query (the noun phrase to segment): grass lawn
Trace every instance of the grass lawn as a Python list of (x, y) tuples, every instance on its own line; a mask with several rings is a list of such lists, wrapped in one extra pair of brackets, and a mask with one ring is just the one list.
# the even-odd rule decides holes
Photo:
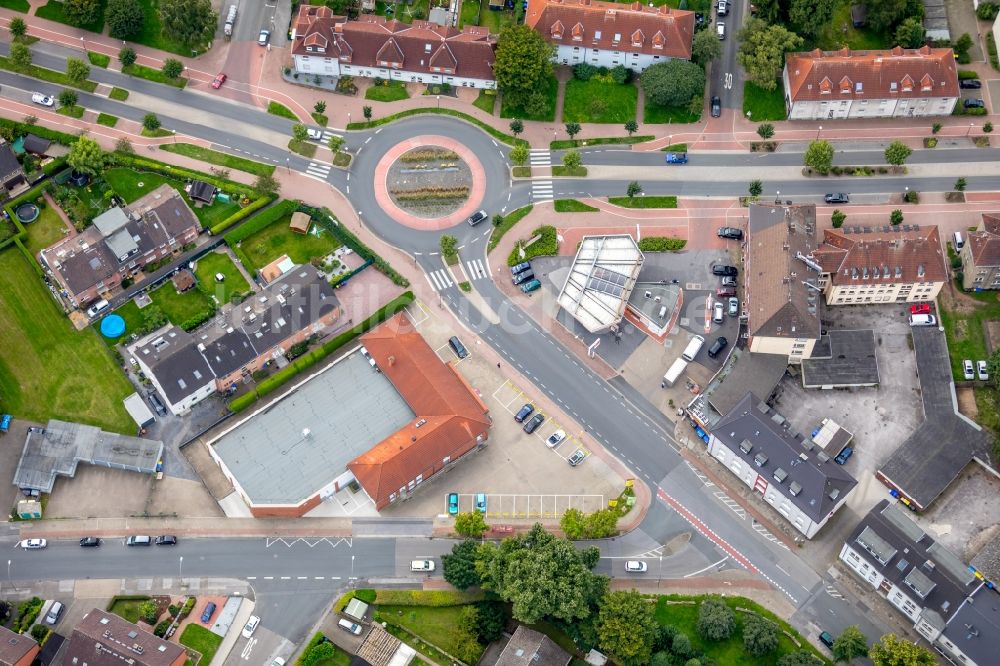
[(474, 106), (491, 115), (494, 114), (495, 104), (497, 97), (495, 91), (490, 91), (482, 90), (475, 101), (473, 102)]
[(313, 223), (308, 234), (301, 234), (291, 231), (288, 226), (291, 218), (290, 214), (271, 224), (243, 240), (239, 245), (252, 265), (247, 268), (257, 270), (286, 253), (297, 264), (307, 264), (312, 258), (324, 256), (339, 247), (340, 242), (321, 226)]
[(36, 10), (36, 16), (93, 32), (98, 33), (102, 33), (104, 26), (104, 16), (107, 0), (97, 0), (98, 10), (93, 21), (89, 24), (81, 25), (76, 22), (67, 16), (64, 9), (64, 3), (57, 0), (49, 0), (47, 4), (41, 7)]
[(180, 88), (184, 88), (189, 80), (183, 77), (170, 78), (157, 69), (138, 64), (134, 64), (121, 67), (124, 74), (141, 78), (155, 82)]
[[(197, 260), (196, 275), (203, 287), (208, 289), (217, 299), (221, 299), (220, 304), (229, 302), (234, 295), (241, 294), (246, 294), (250, 292), (250, 286), (228, 255), (223, 253), (212, 252)], [(220, 273), (226, 277), (222, 283), (216, 281), (215, 275)]]
[(574, 199), (560, 199), (554, 201), (554, 208), (556, 212), (596, 212), (600, 209), (588, 205)]
[(138, 621), (139, 617), (138, 607), (146, 599), (116, 599), (111, 607), (108, 611), (130, 622), (134, 623)]
[(179, 325), (197, 317), (208, 310), (214, 311), (216, 307), (211, 298), (197, 288), (193, 288), (183, 293), (178, 293), (171, 282), (167, 281), (164, 285), (150, 293), (153, 303), (158, 306), (166, 317), (173, 323)]
[(141, 172), (125, 168), (117, 168), (106, 171), (105, 180), (126, 203), (130, 203), (167, 182), (184, 196), (185, 200), (195, 213), (204, 228), (208, 228), (220, 222), (234, 213), (240, 208), (237, 202), (225, 203), (218, 201), (209, 206), (196, 207), (184, 191), (183, 183), (152, 172)]
[(750, 111), (752, 121), (774, 121), (786, 119), (787, 115), (784, 102), (783, 85), (780, 81), (773, 91), (764, 90), (749, 80), (744, 82), (744, 93), (743, 110), (744, 116)]
[(644, 106), (644, 115), (643, 124), (690, 123), (694, 123), (700, 121), (701, 113), (692, 113), (685, 107), (671, 107), (658, 105), (647, 99)]
[(458, 26), (460, 28), (466, 25), (478, 26), (480, 8), (480, 4), (478, 0), (469, 0), (462, 2), (461, 13)]
[(978, 301), (974, 309), (965, 303), (960, 310), (954, 309), (954, 299), (940, 299), (941, 304), (950, 306), (940, 308), (941, 322), (945, 329), (954, 378), (963, 379), (962, 360), (971, 358), (974, 362), (980, 359), (989, 359), (983, 325), (987, 320), (1000, 320), (1000, 297), (996, 291), (965, 292), (963, 295)]
[(567, 82), (565, 92), (563, 118), (563, 122), (598, 123), (616, 123), (621, 124), (636, 118), (637, 98), (638, 90), (634, 84), (607, 83), (593, 79), (586, 81), (573, 79)]
[(635, 135), (623, 137), (612, 137), (564, 140), (550, 141), (550, 150), (556, 150), (586, 146), (603, 145), (627, 145), (654, 140), (656, 137), (652, 135)]
[(28, 76), (66, 87), (77, 88), (91, 93), (95, 91), (97, 86), (95, 82), (87, 80), (80, 82), (72, 82), (65, 73), (37, 66), (33, 64), (23, 68), (17, 67), (7, 57), (0, 57), (0, 69), (16, 72)]
[(158, 147), (168, 152), (179, 154), (212, 164), (242, 171), (256, 175), (273, 175), (276, 166), (265, 164), (244, 158), (186, 143), (162, 144)]
[(129, 91), (121, 88), (113, 87), (109, 94), (109, 98), (114, 100), (121, 101), (127, 100), (129, 95)]
[(489, 28), (491, 34), (499, 34), (502, 29), (516, 23), (516, 19), (513, 10), (494, 11), (489, 8), (489, 4), (486, 0), (481, 0), (478, 24)]
[(108, 114), (103, 113), (99, 113), (97, 120), (97, 123), (105, 126), (114, 127), (117, 123), (119, 119), (118, 117)]
[(158, 0), (138, 0), (138, 4), (143, 8), (144, 19), (141, 30), (128, 39), (133, 42), (187, 57), (192, 56), (192, 48), (182, 43), (174, 41), (165, 36), (158, 12)]
[(317, 145), (311, 142), (305, 141), (298, 141), (292, 138), (288, 143), (288, 149), (307, 158), (312, 159), (315, 155), (317, 149)]
[[(349, 666), (353, 657), (341, 648), (333, 644), (334, 651), (334, 655), (327, 659), (322, 659), (316, 662), (315, 666)], [(413, 665), (419, 660), (415, 659), (412, 663)]]
[(84, 107), (77, 105), (72, 105), (70, 106), (64, 106), (57, 109), (57, 113), (78, 119), (83, 117), (85, 111)]
[(106, 69), (110, 62), (110, 56), (100, 53), (88, 51), (88, 59), (91, 64), (98, 67)]
[(186, 626), (179, 639), (179, 643), (200, 653), (201, 657), (194, 662), (193, 666), (197, 666), (200, 664), (209, 665), (222, 641), (222, 637), (197, 624), (192, 623)]
[(267, 112), (273, 115), (287, 118), (297, 122), (299, 121), (298, 116), (287, 107), (280, 103), (272, 100), (268, 103)]
[(553, 75), (542, 88), (546, 95), (546, 106), (543, 113), (532, 115), (527, 114), (522, 108), (512, 105), (505, 97), (502, 101), (501, 108), (501, 117), (506, 118), (515, 118), (523, 120), (530, 120), (549, 121), (554, 120), (556, 104), (556, 99), (558, 92), (558, 82)]
[[(995, 437), (1000, 433), (1000, 389), (980, 382), (974, 389), (974, 393), (978, 412), (976, 421), (993, 432)], [(996, 457), (1000, 456), (1000, 443), (995, 438), (993, 447), (993, 455)]]
[(404, 83), (397, 81), (389, 81), (387, 85), (373, 85), (366, 90), (365, 99), (370, 100), (384, 102), (390, 102), (397, 101), (409, 98), (409, 93)]
[(845, 45), (854, 50), (870, 50), (890, 48), (896, 44), (890, 35), (881, 33), (866, 27), (858, 29), (853, 27), (850, 12), (851, 0), (842, 0), (835, 9), (828, 24), (820, 34), (814, 45), (807, 43), (802, 50), (806, 51), (816, 47), (826, 50), (836, 50)]
[(0, 0), (0, 7), (2, 7), (26, 13), (30, 8), (28, 0)]
[(52, 299), (44, 284), (23, 253), (11, 247), (0, 254), (0, 339), (8, 342), (0, 345), (0, 389), (4, 410), (18, 417), (40, 422), (55, 418), (95, 425), (115, 432), (133, 434), (136, 426), (124, 409), (121, 401), (134, 390), (92, 328), (77, 332)]
[(677, 208), (677, 197), (672, 195), (664, 196), (644, 196), (640, 195), (633, 198), (625, 197), (609, 197), (608, 202), (615, 205), (627, 208), (642, 209), (665, 208)]
[(509, 231), (522, 219), (532, 211), (533, 205), (530, 204), (521, 208), (515, 210), (505, 215), (501, 224), (495, 227), (490, 237), (488, 244), (488, 252), (494, 249), (505, 234)]
[(379, 612), (397, 624), (402, 626), (449, 653), (456, 654), (464, 633), (459, 627), (459, 619), (463, 606), (432, 607), (418, 606), (379, 606)]
[(583, 166), (573, 167), (568, 167), (561, 165), (552, 165), (552, 175), (555, 177), (587, 177), (587, 168)]
[(52, 206), (46, 204), (44, 208), (41, 208), (39, 218), (32, 223), (25, 226), (27, 237), (26, 248), (33, 256), (41, 250), (51, 245), (65, 236), (66, 227), (56, 211)]

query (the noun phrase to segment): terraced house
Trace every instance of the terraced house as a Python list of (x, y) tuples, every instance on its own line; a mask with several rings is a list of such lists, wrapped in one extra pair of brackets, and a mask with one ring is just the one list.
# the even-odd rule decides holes
[(301, 5), (294, 25), (292, 51), (296, 73), (336, 77), (347, 75), (359, 77), (377, 78), (408, 83), (441, 84), (446, 83), (453, 86), (492, 89), (496, 87), (493, 71), (495, 40), (484, 27), (467, 26), (461, 30), (424, 21), (415, 21), (412, 25), (374, 15), (362, 15), (357, 21), (334, 15), (328, 7)]
[(970, 232), (959, 254), (962, 262), (962, 274), (963, 288), (967, 290), (1000, 289), (1000, 215), (993, 213), (983, 213), (981, 222), (976, 231)]

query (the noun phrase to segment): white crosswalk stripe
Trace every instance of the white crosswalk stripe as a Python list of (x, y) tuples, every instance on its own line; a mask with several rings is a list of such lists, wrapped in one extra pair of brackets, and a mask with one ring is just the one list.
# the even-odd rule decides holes
[(334, 136), (343, 136), (340, 134), (335, 132), (329, 131), (323, 131), (322, 138), (322, 143), (324, 144), (328, 143), (329, 139)]
[(489, 273), (480, 258), (475, 260), (470, 260), (465, 262), (466, 272), (470, 280), (475, 280), (488, 277)]
[(532, 166), (551, 166), (551, 155), (549, 150), (545, 149), (532, 149), (529, 154), (530, 164)]
[(553, 186), (551, 180), (537, 180), (532, 182), (532, 199), (553, 199)]
[(331, 167), (325, 164), (312, 162), (311, 161), (305, 172), (309, 174), (325, 180), (329, 174)]
[(452, 286), (453, 284), (448, 271), (444, 269), (439, 269), (426, 274), (427, 278), (432, 288), (437, 292)]

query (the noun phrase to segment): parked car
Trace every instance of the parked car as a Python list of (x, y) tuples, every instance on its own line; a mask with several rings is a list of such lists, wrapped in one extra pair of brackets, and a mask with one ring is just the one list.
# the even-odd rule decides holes
[(577, 449), (568, 459), (568, 463), (572, 466), (576, 466), (580, 464), (586, 457), (585, 452), (581, 449)]
[(665, 159), (666, 164), (686, 164), (688, 161), (688, 157), (686, 152), (677, 153), (673, 152), (667, 152)]
[(521, 285), (520, 288), (523, 293), (529, 293), (539, 289), (542, 283), (537, 279), (533, 279)]
[(488, 216), (485, 210), (479, 210), (467, 219), (470, 226), (475, 226), (483, 221), (487, 219)]
[(101, 543), (101, 539), (97, 537), (85, 537), (80, 539), (79, 544), (82, 547), (99, 547)]
[(161, 400), (155, 392), (149, 393), (149, 400), (154, 408), (158, 415), (162, 416), (166, 416), (166, 410), (165, 406)]
[(642, 573), (646, 572), (648, 568), (646, 562), (642, 561), (631, 560), (625, 562), (625, 571), (633, 573)]
[(351, 622), (346, 619), (340, 619), (338, 622), (338, 626), (343, 629), (354, 635), (358, 635), (362, 632), (362, 628), (359, 624)]
[(565, 439), (566, 435), (565, 431), (560, 429), (554, 432), (547, 438), (546, 443), (547, 448), (554, 448), (557, 446)]
[(713, 96), (711, 99), (711, 117), (721, 117), (721, 102), (719, 96)]
[(844, 465), (853, 453), (853, 447), (845, 447), (835, 458), (835, 462), (840, 465)]
[(922, 303), (914, 304), (910, 306), (910, 315), (925, 315), (930, 314), (931, 310), (930, 303)]
[(459, 359), (465, 359), (469, 354), (467, 350), (457, 336), (452, 336), (449, 340), (449, 344)]
[(695, 18), (696, 24), (700, 26), (704, 24), (705, 22), (705, 16), (703, 13), (697, 12), (695, 14)]
[(224, 73), (219, 73), (214, 79), (211, 84), (213, 89), (219, 89), (224, 83), (227, 79), (227, 75)]
[(963, 101), (963, 105), (965, 109), (974, 108), (985, 108), (985, 104), (983, 99), (979, 98), (968, 98)]
[(716, 340), (711, 346), (707, 352), (708, 356), (714, 358), (728, 345), (728, 341), (726, 337), (720, 335)]
[(156, 545), (177, 545), (177, 537), (173, 535), (162, 535), (156, 537), (154, 541)]
[(152, 542), (151, 537), (147, 535), (135, 535), (127, 537), (126, 542), (126, 546), (132, 547), (139, 546), (149, 546)]
[(285, 666), (286, 662), (286, 660), (280, 657), (276, 657), (271, 663), (271, 666)]
[(513, 285), (517, 286), (529, 281), (535, 278), (533, 271), (529, 269), (518, 274), (512, 277), (512, 281)]
[(60, 601), (54, 601), (45, 618), (45, 622), (50, 625), (55, 625), (58, 621), (65, 607)]
[(935, 316), (930, 314), (919, 314), (917, 315), (910, 315), (909, 320), (909, 324), (912, 326), (934, 326), (938, 324)]
[(109, 307), (109, 303), (106, 299), (101, 299), (94, 302), (87, 310), (87, 315), (92, 318)]
[(971, 380), (975, 378), (974, 366), (972, 360), (967, 359), (963, 361), (964, 378), (967, 380)]
[(722, 286), (730, 286), (734, 287), (738, 285), (737, 284), (736, 277), (732, 276), (724, 276), (721, 281)]
[(728, 314), (731, 316), (737, 316), (739, 312), (739, 299), (734, 296), (728, 298)]
[(823, 631), (819, 636), (819, 640), (825, 645), (830, 648), (832, 648), (835, 639), (832, 635), (825, 631)]
[(485, 514), (487, 511), (488, 502), (487, 504), (487, 495), (484, 493), (477, 493), (475, 497), (475, 510)]
[(724, 319), (724, 307), (722, 301), (716, 301), (713, 306), (713, 322), (721, 324)]
[(965, 89), (981, 89), (982, 85), (981, 81), (977, 79), (967, 79), (965, 80), (960, 80), (959, 82), (960, 88)]
[(217, 606), (215, 602), (208, 602), (201, 616), (201, 623), (208, 623), (211, 619), (212, 615), (216, 612)]
[(31, 99), (33, 103), (44, 106), (49, 107), (54, 106), (54, 101), (52, 97), (39, 93), (33, 93)]
[(525, 423), (523, 427), (524, 432), (531, 435), (545, 420), (544, 414), (538, 413)]
[(270, 33), (268, 30), (261, 30), (258, 37), (257, 43), (262, 46), (266, 46), (268, 44)]
[(433, 572), (435, 569), (435, 563), (433, 560), (425, 559), (411, 560), (410, 570), (414, 572)]
[(19, 544), (21, 548), (26, 550), (43, 549), (47, 547), (47, 540), (40, 538), (33, 538), (31, 539), (22, 540)]
[(716, 264), (711, 267), (712, 274), (718, 276), (734, 276), (738, 275), (738, 270), (735, 266)]
[(529, 261), (525, 261), (517, 264), (510, 269), (512, 277), (520, 273), (531, 269), (531, 265)]
[(514, 418), (516, 422), (521, 423), (529, 416), (534, 412), (534, 408), (532, 404), (527, 403), (515, 414)]
[(250, 638), (253, 634), (259, 624), (260, 620), (258, 616), (251, 615), (248, 621), (245, 625), (241, 633), (243, 637)]
[(824, 198), (827, 204), (844, 204), (849, 203), (849, 198), (848, 194), (844, 193), (827, 193)]
[(730, 227), (723, 227), (718, 229), (717, 236), (721, 238), (740, 240), (743, 238), (743, 234), (742, 229)]
[(733, 286), (723, 286), (716, 289), (716, 295), (718, 298), (731, 297), (736, 295), (736, 288)]
[[(716, 26), (717, 35), (719, 40), (725, 40), (725, 30), (726, 26), (724, 21), (717, 21)], [(713, 104), (713, 117), (719, 117), (714, 113), (715, 107), (714, 102)]]
[(989, 379), (989, 376), (987, 368), (987, 362), (984, 360), (977, 361), (978, 379), (984, 381)]
[(458, 493), (453, 492), (448, 494), (448, 513), (451, 515), (455, 515), (459, 513), (459, 497)]

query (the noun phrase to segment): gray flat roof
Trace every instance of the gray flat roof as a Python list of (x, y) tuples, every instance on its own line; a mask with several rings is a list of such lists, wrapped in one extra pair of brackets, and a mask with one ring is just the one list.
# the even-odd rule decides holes
[(51, 493), (57, 475), (74, 476), (78, 463), (84, 463), (145, 473), (155, 473), (156, 462), (162, 457), (163, 442), (105, 432), (98, 427), (55, 420), (50, 420), (45, 428), (35, 428), (28, 432), (13, 483), (20, 488), (28, 488)]
[(727, 414), (740, 402), (748, 392), (765, 398), (769, 397), (784, 374), (788, 364), (786, 355), (780, 355), (757, 353), (741, 353), (723, 378), (720, 385), (709, 393), (708, 400), (711, 406), (720, 414)]
[[(879, 384), (879, 375), (874, 330), (856, 330), (832, 331), (822, 337), (811, 357), (802, 361), (802, 376), (803, 386), (807, 388), (833, 387), (873, 386)], [(817, 350), (827, 352), (817, 358)]]
[(254, 504), (297, 504), (317, 492), (345, 470), (349, 462), (376, 445), (414, 419), (415, 414), (384, 375), (374, 370), (357, 349), (299, 385), (277, 400), (242, 420), (212, 443), (213, 448)]

